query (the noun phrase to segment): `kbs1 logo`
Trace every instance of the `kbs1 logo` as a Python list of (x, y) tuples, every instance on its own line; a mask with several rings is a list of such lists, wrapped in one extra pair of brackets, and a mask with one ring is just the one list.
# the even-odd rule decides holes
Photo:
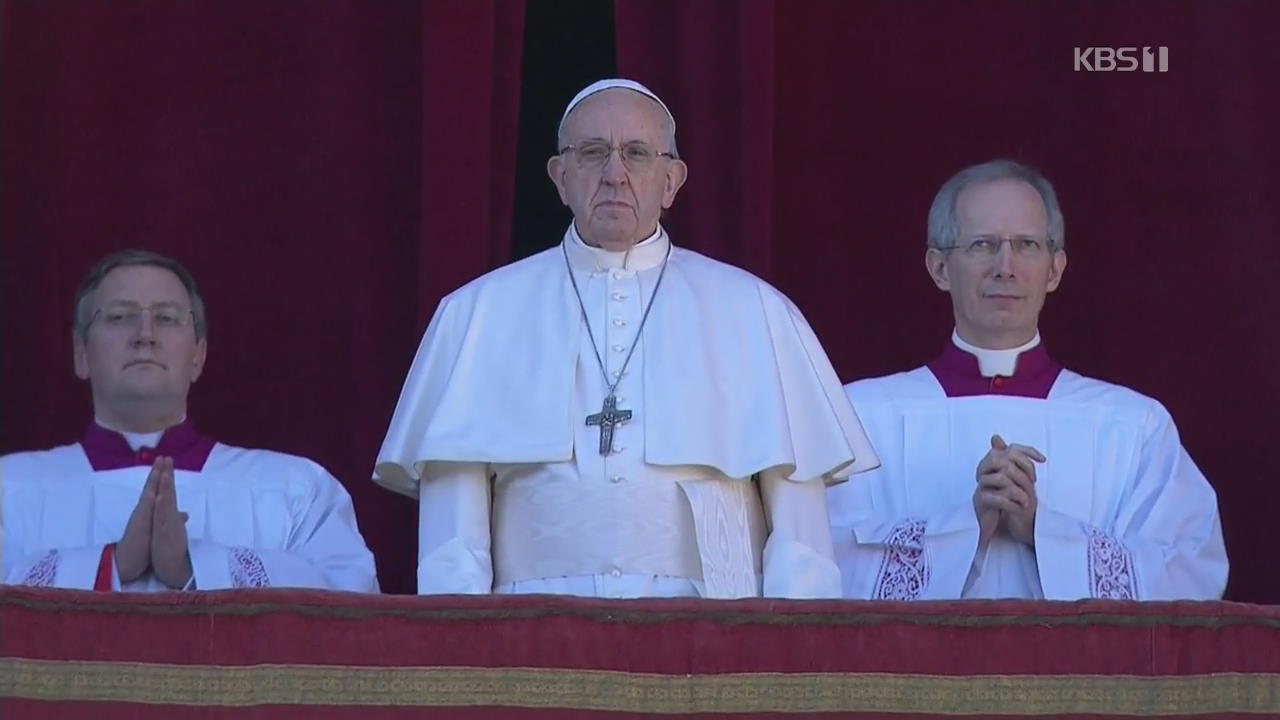
[(1136, 47), (1074, 47), (1074, 70), (1094, 72), (1132, 72), (1140, 70), (1143, 72), (1168, 72), (1168, 46), (1145, 46), (1140, 49)]

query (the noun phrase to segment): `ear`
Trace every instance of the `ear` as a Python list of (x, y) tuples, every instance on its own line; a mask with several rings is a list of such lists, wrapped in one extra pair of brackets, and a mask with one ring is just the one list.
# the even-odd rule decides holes
[(930, 247), (926, 251), (924, 258), (927, 271), (933, 281), (940, 291), (950, 292), (950, 283), (947, 262), (947, 255), (945, 251)]
[(193, 358), (193, 364), (191, 378), (191, 382), (194, 383), (198, 380), (202, 373), (207, 356), (207, 338), (203, 338), (197, 341)]
[(562, 155), (553, 155), (548, 159), (546, 168), (549, 176), (553, 183), (556, 187), (560, 198), (563, 204), (567, 206), (568, 202), (566, 193), (565, 180), (566, 167)]
[(84, 339), (77, 330), (73, 328), (72, 332), (73, 340), (73, 364), (75, 375), (82, 380), (87, 380), (89, 377), (89, 369), (87, 357), (87, 350)]
[(686, 163), (678, 159), (673, 159), (668, 165), (666, 172), (662, 208), (669, 209), (673, 203), (676, 195), (687, 179), (688, 171)]
[(1052, 260), (1052, 264), (1048, 281), (1046, 292), (1053, 292), (1059, 285), (1067, 263), (1067, 255), (1064, 249), (1055, 252)]

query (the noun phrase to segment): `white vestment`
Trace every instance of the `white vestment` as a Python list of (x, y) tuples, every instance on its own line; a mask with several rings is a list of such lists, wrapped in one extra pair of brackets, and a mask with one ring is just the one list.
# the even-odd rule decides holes
[[(1042, 397), (1010, 396), (1000, 389), (1018, 378), (988, 377), (990, 391), (950, 397), (932, 367), (852, 383), (846, 388), (885, 464), (857, 482), (829, 490), (829, 509), (846, 597), (880, 599), (1033, 598), (1068, 600), (1085, 598), (1156, 599), (1217, 599), (1225, 589), (1228, 568), (1214, 491), (1181, 445), (1172, 418), (1160, 403), (1124, 387), (1085, 377), (1055, 365), (1046, 369)], [(1037, 448), (1048, 460), (1036, 466), (1034, 548), (1017, 541), (1001, 527), (982, 553), (973, 501), (978, 463), (991, 448), (993, 433), (1008, 441)]]
[[(420, 500), (419, 592), (542, 592), (611, 596), (839, 596), (839, 577), (826, 528), (824, 486), (878, 462), (825, 354), (797, 309), (781, 294), (749, 273), (675, 247), (631, 361), (622, 371), (671, 245), (662, 229), (624, 254), (586, 246), (571, 226), (562, 245), (491, 272), (444, 298), (430, 323), (406, 382), (375, 468), (374, 481)], [(600, 427), (586, 425), (587, 415), (599, 412), (608, 391), (597, 361), (598, 349), (611, 382), (619, 377), (617, 407), (632, 412), (630, 421), (616, 428), (610, 454), (600, 455)], [(597, 344), (594, 349), (569, 277), (564, 253), (568, 254)]]
[[(281, 453), (214, 444), (201, 471), (174, 470), (177, 507), (190, 515), (186, 524), (193, 579), (188, 588), (207, 590), (244, 587), (299, 587), (378, 592), (373, 558), (358, 530), (350, 497), (338, 481), (313, 461)], [(3, 579), (5, 583), (92, 589), (105, 546), (120, 541), (149, 473), (149, 464), (95, 472), (80, 442), (44, 451), (15, 453), (0, 458), (0, 483), (3, 493)], [(156, 591), (169, 589), (150, 572), (122, 587), (114, 566), (111, 572), (113, 590)]]

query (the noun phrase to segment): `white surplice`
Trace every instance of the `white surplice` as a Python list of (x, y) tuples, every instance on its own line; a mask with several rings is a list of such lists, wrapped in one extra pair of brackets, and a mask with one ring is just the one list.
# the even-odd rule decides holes
[[(991, 391), (950, 397), (932, 366), (849, 384), (847, 390), (884, 462), (878, 470), (829, 491), (829, 510), (847, 597), (883, 599), (1015, 598), (1215, 599), (1224, 591), (1228, 568), (1214, 491), (1183, 448), (1171, 416), (1159, 402), (1126, 388), (1046, 365), (1044, 397), (1011, 396), (1001, 391), (1018, 379), (1011, 368), (1019, 352), (981, 351), (956, 339), (956, 343), (978, 356)], [(1049, 461), (1036, 465), (1034, 549), (1000, 529), (983, 553), (978, 546), (978, 524), (973, 505), (977, 464), (991, 448), (991, 435), (1040, 450)]]
[[(281, 453), (215, 444), (200, 471), (174, 470), (178, 509), (190, 515), (186, 525), (193, 578), (188, 588), (209, 590), (244, 587), (297, 587), (378, 592), (373, 559), (358, 530), (349, 495), (336, 479), (311, 460)], [(0, 458), (0, 485), (3, 491), (3, 579), (4, 583), (92, 589), (105, 545), (119, 541), (151, 469), (144, 465), (95, 472), (80, 443), (44, 451), (15, 453)], [(122, 586), (112, 567), (112, 589), (137, 592), (168, 590), (151, 572)]]
[[(444, 298), (424, 337), (376, 463), (374, 481), (420, 500), (418, 589), (422, 593), (542, 592), (615, 597), (700, 595), (710, 597), (839, 595), (839, 578), (825, 521), (824, 485), (876, 464), (875, 457), (823, 351), (799, 312), (783, 295), (748, 273), (681, 248), (672, 248), (668, 268), (629, 365), (622, 371), (671, 245), (662, 229), (624, 254), (586, 246), (571, 226), (562, 245), (490, 273)], [(617, 408), (632, 411), (631, 420), (616, 429), (610, 454), (599, 454), (600, 428), (584, 423), (609, 393), (596, 360), (598, 349), (611, 382), (619, 377)], [(596, 343), (594, 351), (561, 253), (568, 253)]]

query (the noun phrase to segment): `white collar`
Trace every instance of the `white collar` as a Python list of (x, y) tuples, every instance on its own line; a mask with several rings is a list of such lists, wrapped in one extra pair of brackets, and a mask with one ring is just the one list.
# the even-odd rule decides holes
[(588, 245), (582, 239), (576, 229), (575, 223), (571, 223), (565, 237), (564, 244), (570, 263), (575, 269), (591, 272), (602, 272), (613, 269), (621, 269), (634, 272), (649, 269), (660, 265), (667, 255), (670, 244), (669, 238), (660, 224), (652, 235), (625, 251), (613, 251)]
[(996, 350), (977, 347), (963, 340), (959, 335), (957, 330), (953, 330), (952, 342), (960, 349), (973, 355), (977, 358), (980, 372), (983, 377), (993, 377), (998, 375), (1008, 377), (1014, 374), (1018, 358), (1020, 354), (1037, 346), (1040, 342), (1040, 336), (1038, 330), (1032, 339), (1020, 346), (1010, 349)]

